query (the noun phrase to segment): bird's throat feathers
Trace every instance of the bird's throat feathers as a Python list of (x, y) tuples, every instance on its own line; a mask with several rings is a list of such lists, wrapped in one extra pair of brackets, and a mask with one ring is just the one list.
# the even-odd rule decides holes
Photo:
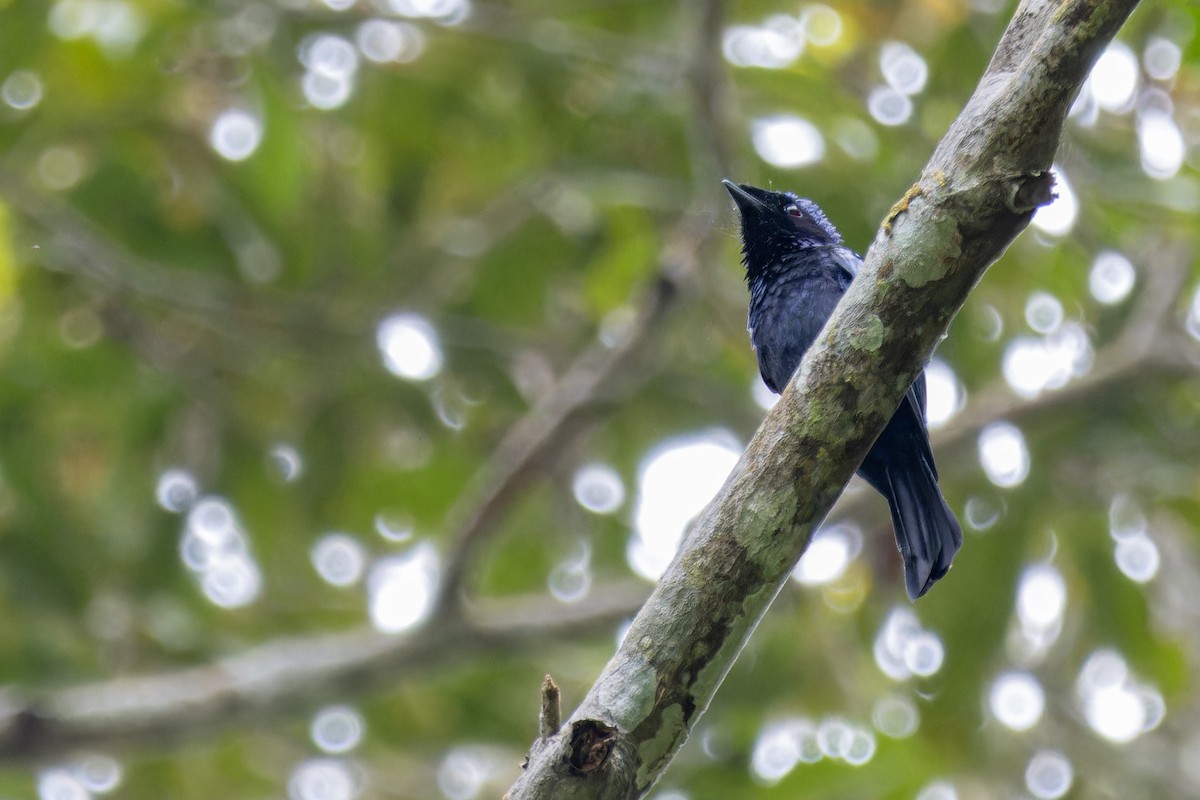
[(797, 237), (789, 240), (778, 237), (764, 242), (756, 242), (753, 246), (744, 242), (742, 251), (747, 283), (752, 287), (757, 283), (778, 281), (790, 277), (800, 277), (826, 261), (821, 256), (822, 251), (830, 253), (845, 249), (844, 245), (825, 242), (803, 241)]

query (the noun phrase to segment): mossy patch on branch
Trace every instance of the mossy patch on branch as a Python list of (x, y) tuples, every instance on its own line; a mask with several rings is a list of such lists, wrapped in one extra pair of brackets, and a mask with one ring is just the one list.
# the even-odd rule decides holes
[(955, 269), (961, 256), (963, 239), (958, 229), (957, 221), (951, 215), (938, 215), (929, 221), (935, 233), (931, 237), (927, 227), (923, 232), (923, 242), (901, 241), (906, 237), (902, 231), (895, 242), (904, 254), (912, 254), (900, 267), (900, 277), (908, 287), (919, 288), (929, 283), (943, 278)]
[(852, 348), (869, 352), (876, 352), (882, 344), (884, 333), (884, 325), (879, 316), (872, 314), (865, 320), (864, 324), (854, 326), (850, 331), (849, 344)]

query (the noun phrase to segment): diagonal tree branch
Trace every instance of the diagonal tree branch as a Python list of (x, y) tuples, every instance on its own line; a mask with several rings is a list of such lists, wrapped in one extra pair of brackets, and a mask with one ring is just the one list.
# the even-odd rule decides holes
[(526, 771), (509, 792), (509, 799), (640, 798), (648, 792), (678, 751), (829, 509), (982, 274), (1029, 222), (1037, 207), (1052, 200), (1050, 168), (1069, 106), (1099, 53), (1135, 7), (1137, 0), (1025, 0), (1018, 8), (973, 96), (935, 151), (918, 181), (891, 210), (867, 255), (866, 263), (774, 409), (768, 414), (730, 478), (699, 520), (592, 690), (557, 735), (535, 741)]
[[(329, 697), (348, 698), (394, 683), (397, 677), (427, 671), (476, 653), (519, 650), (541, 642), (563, 642), (590, 635), (635, 612), (647, 594), (639, 585), (596, 587), (585, 605), (560, 607), (543, 598), (483, 603), (468, 616), (489, 635), (463, 643), (477, 629), (460, 623), (449, 634), (427, 627), (398, 638), (366, 630), (289, 639), (286, 643), (269, 643), (205, 665), (130, 679), (121, 678), (53, 691), (0, 688), (0, 760), (59, 754), (73, 746), (121, 740), (131, 743), (158, 741), (186, 733), (230, 726), (252, 710), (256, 720), (294, 708), (311, 707)], [(1170, 264), (1183, 266), (1153, 283), (1162, 284), (1133, 311), (1124, 333), (1097, 355), (1098, 368), (1062, 389), (1027, 399), (1017, 398), (1005, 384), (983, 390), (951, 425), (932, 433), (938, 451), (966, 447), (983, 426), (1000, 417), (1020, 422), (1028, 417), (1086, 405), (1088, 398), (1104, 395), (1113, 384), (1144, 378), (1149, 371), (1173, 375), (1195, 374), (1200, 364), (1181, 355), (1165, 324), (1152, 327), (1161, 333), (1146, 350), (1130, 346), (1132, 331), (1155, 319), (1164, 323), (1165, 298), (1178, 296), (1166, 290), (1183, 282), (1191, 259), (1182, 253)], [(206, 681), (207, 689), (196, 691), (197, 678), (220, 676), (229, 664), (241, 665), (240, 674), (272, 676), (243, 687), (225, 679)], [(876, 501), (865, 492), (842, 497), (831, 514), (854, 517)], [(290, 679), (278, 683), (266, 668), (284, 651), (306, 669), (293, 669)], [(104, 698), (121, 712), (74, 713), (70, 704), (82, 700), (81, 710), (100, 708), (97, 698)], [(226, 704), (228, 696), (238, 696), (240, 708)], [(270, 696), (255, 697), (260, 690)]]

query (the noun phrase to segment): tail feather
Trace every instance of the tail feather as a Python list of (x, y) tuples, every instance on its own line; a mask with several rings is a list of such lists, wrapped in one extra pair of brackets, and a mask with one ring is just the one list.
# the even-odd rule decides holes
[(941, 494), (935, 471), (927, 459), (918, 457), (901, 465), (889, 465), (886, 473), (890, 491), (886, 492), (893, 521), (897, 543), (904, 563), (906, 586), (909, 597), (914, 600), (925, 594), (934, 583), (947, 574), (954, 556), (962, 545), (962, 533), (960, 525)]

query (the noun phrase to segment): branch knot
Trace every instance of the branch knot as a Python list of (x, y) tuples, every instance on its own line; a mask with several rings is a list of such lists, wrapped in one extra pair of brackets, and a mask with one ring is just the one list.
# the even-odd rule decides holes
[(1006, 204), (1008, 209), (1014, 213), (1020, 215), (1028, 214), (1041, 206), (1051, 203), (1058, 195), (1054, 192), (1055, 178), (1053, 173), (1047, 170), (1039, 170), (1021, 176), (1017, 176), (1011, 179), (1010, 190)]

